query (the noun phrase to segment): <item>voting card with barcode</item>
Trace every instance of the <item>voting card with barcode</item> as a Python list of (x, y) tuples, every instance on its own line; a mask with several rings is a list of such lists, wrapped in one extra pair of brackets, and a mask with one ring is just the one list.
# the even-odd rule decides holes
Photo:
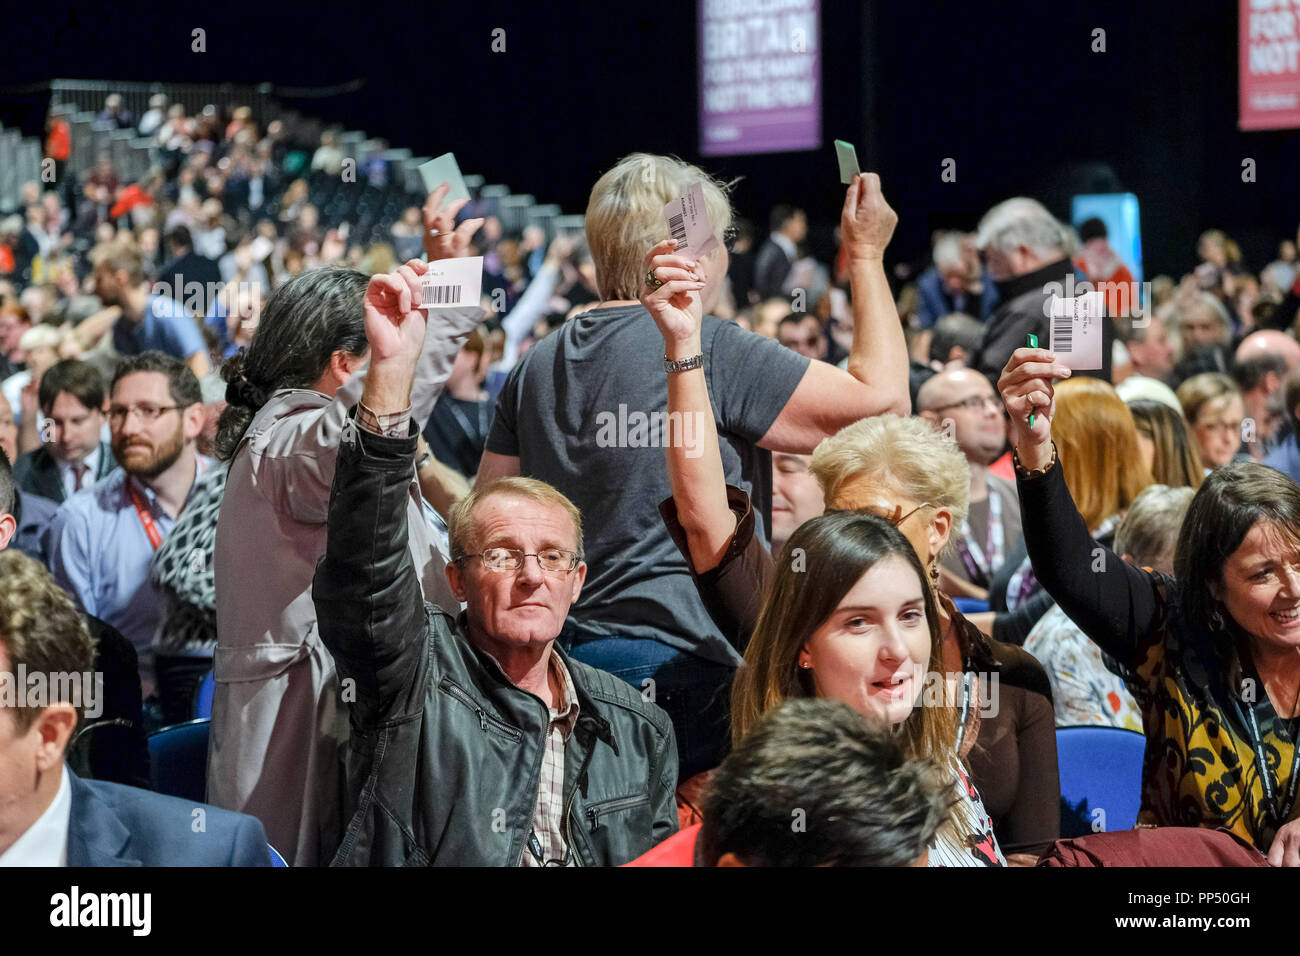
[(1053, 296), (1048, 303), (1048, 313), (1050, 324), (1050, 339), (1049, 350), (1055, 354), (1057, 361), (1069, 368), (1078, 371), (1099, 370), (1103, 368), (1104, 327), (1106, 302), (1104, 292), (1097, 290), (1070, 297)]
[(431, 193), (443, 182), (449, 183), (449, 191), (443, 202), (444, 206), (459, 199), (467, 199), (470, 195), (453, 153), (448, 152), (419, 166), (418, 169), (427, 192)]
[(686, 195), (667, 203), (663, 211), (672, 237), (677, 243), (675, 254), (688, 254), (697, 259), (716, 248), (718, 244), (705, 204), (702, 183), (695, 183)]
[(479, 306), (482, 284), (483, 256), (436, 260), (428, 264), (428, 270), (421, 278), (421, 302), (419, 308), (433, 310)]

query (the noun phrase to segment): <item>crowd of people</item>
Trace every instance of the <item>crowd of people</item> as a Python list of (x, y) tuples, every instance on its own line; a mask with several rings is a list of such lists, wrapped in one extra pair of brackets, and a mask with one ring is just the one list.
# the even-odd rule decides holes
[[(778, 204), (762, 243), (709, 173), (673, 157), (632, 153), (594, 181), (581, 237), (506, 229), (488, 202), (408, 194), (380, 150), (352, 159), (331, 129), (312, 144), (238, 106), (187, 112), (159, 95), (137, 121), (111, 95), (100, 117), (151, 138), (152, 169), (126, 184), (103, 156), (77, 182), (31, 183), (0, 230), (0, 550), (0, 673), (99, 673), (104, 707), (62, 697), (0, 709), (0, 865), (123, 863), (96, 842), (107, 819), (140, 833), (138, 863), (268, 863), (267, 843), (293, 865), (1033, 865), (1066, 859), (1056, 730), (1085, 725), (1145, 735), (1140, 814), (1127, 853), (1153, 865), (1206, 853), (1244, 864), (1300, 865), (1300, 341), (1300, 263), (1291, 240), (1256, 274), (1223, 232), (1204, 232), (1185, 276), (1137, 284), (1096, 219), (1072, 229), (1028, 196), (994, 205), (972, 231), (935, 234), (930, 265), (906, 282), (884, 265), (897, 219), (874, 173), (847, 186), (831, 263), (809, 254), (807, 212)], [(207, 677), (213, 681), (205, 796), (215, 815), (206, 841), (159, 830), (181, 805), (152, 792), (146, 734), (190, 719)], [(1102, 291), (1102, 367), (1077, 370), (1047, 348), (1050, 299), (1062, 289)], [(482, 302), (441, 310), (420, 307), (430, 262), (482, 255)], [(699, 185), (717, 245), (699, 256), (669, 237), (663, 206)], [(59, 164), (69, 156), (55, 123), (46, 149)]]

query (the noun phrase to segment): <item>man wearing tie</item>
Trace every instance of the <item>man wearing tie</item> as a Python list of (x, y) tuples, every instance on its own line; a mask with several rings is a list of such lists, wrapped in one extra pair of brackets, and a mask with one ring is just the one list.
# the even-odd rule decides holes
[(96, 368), (82, 360), (68, 359), (51, 366), (41, 378), (37, 397), (45, 422), (42, 447), (19, 457), (13, 467), (15, 482), (21, 490), (60, 503), (77, 492), (89, 487), (117, 467), (108, 442), (103, 441), (105, 384)]

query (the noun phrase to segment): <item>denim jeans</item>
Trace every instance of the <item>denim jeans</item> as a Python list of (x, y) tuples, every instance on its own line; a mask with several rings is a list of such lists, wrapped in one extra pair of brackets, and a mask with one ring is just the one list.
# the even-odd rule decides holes
[(718, 765), (728, 752), (730, 744), (730, 692), (735, 669), (677, 649), (652, 638), (632, 638), (615, 636), (569, 621), (559, 635), (560, 646), (574, 659), (618, 677), (667, 712), (674, 726), (679, 760), (679, 782)]

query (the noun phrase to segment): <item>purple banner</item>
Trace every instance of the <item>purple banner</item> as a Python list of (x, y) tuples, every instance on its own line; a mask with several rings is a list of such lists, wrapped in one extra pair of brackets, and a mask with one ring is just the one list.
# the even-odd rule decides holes
[(701, 0), (699, 7), (700, 151), (702, 155), (728, 155), (814, 149), (821, 147), (819, 27), (818, 0)]

